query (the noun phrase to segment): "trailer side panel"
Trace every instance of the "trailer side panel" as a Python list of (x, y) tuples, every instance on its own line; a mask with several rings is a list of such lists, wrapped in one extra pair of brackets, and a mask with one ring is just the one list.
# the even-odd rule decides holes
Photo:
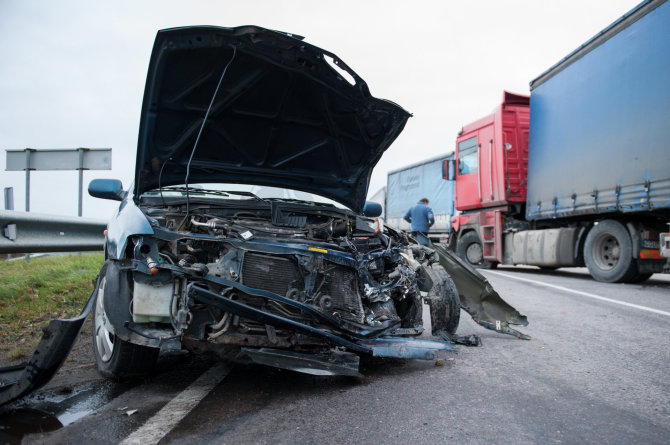
[(581, 53), (559, 64), (535, 82), (531, 95), (530, 143), (526, 215), (528, 219), (535, 220), (606, 213), (651, 211), (670, 208), (670, 2), (651, 2), (649, 8), (640, 8), (639, 17), (630, 17), (627, 26), (618, 25), (614, 36), (592, 42), (594, 49), (582, 48)]

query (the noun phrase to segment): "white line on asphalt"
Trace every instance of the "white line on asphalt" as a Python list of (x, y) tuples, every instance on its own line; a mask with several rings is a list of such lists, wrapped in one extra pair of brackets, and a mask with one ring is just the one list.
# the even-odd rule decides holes
[(616, 304), (650, 312), (666, 316), (670, 316), (670, 312), (668, 312), (639, 305), (616, 300), (585, 292), (575, 290), (560, 286), (550, 284), (535, 280), (518, 277), (501, 272), (487, 271), (494, 274), (517, 280), (531, 283), (560, 290), (571, 293)]
[(152, 445), (157, 443), (175, 427), (179, 421), (185, 417), (211, 390), (223, 380), (232, 368), (230, 364), (221, 361), (205, 372), (187, 388), (168, 403), (141, 427), (126, 438), (120, 445)]

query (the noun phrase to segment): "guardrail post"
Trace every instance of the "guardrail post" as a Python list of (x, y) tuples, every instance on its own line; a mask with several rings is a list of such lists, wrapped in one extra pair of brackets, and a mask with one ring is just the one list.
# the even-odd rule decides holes
[[(4, 206), (5, 210), (14, 210), (14, 204), (13, 187), (5, 187), (4, 190)], [(11, 258), (11, 254), (6, 254), (7, 259)]]
[(80, 147), (76, 150), (78, 150), (78, 155), (79, 167), (77, 168), (79, 177), (78, 198), (78, 216), (81, 217), (82, 215), (82, 211), (83, 203), (82, 205), (83, 197), (83, 171), (85, 170), (84, 165), (84, 153), (89, 149)]
[[(25, 151), (26, 156), (25, 157), (26, 184), (25, 191), (25, 211), (28, 212), (30, 211), (30, 161), (31, 154), (33, 150), (27, 147)], [(30, 259), (30, 254), (26, 252), (25, 257), (25, 262), (28, 263)]]

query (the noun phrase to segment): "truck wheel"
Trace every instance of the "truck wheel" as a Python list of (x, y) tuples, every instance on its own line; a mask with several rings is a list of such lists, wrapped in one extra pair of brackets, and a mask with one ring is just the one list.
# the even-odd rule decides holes
[(474, 231), (468, 232), (459, 239), (457, 244), (456, 253), (469, 264), (474, 267), (485, 269), (492, 269), (496, 267), (497, 263), (484, 260), (483, 255), (483, 248), (478, 236)]
[(461, 309), (460, 302), (460, 298), (455, 284), (452, 279), (443, 267), (438, 265), (434, 265), (433, 270), (435, 274), (442, 282), (442, 298), (437, 304), (430, 304), (431, 318), (431, 326), (434, 334), (439, 330), (443, 330), (450, 334), (454, 334), (458, 327), (460, 320), (460, 313)]
[(619, 222), (612, 220), (604, 220), (595, 225), (589, 232), (586, 238), (584, 248), (584, 258), (587, 268), (594, 279), (603, 282), (626, 282), (634, 278), (637, 274), (637, 265), (632, 256), (632, 241), (626, 228)]
[[(98, 370), (105, 376), (113, 378), (120, 378), (147, 374), (154, 368), (159, 354), (159, 349), (138, 345), (122, 340), (114, 335), (109, 328), (104, 306), (105, 293), (113, 295), (113, 289), (119, 287), (108, 281), (106, 264), (101, 273), (100, 284), (93, 312), (92, 326), (93, 348)], [(123, 278), (123, 272), (110, 278)]]

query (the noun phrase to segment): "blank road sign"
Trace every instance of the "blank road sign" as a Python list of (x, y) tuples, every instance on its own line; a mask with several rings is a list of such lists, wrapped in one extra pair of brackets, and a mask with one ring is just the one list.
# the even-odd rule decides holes
[[(111, 148), (93, 149), (81, 148), (83, 149), (60, 149), (38, 150), (31, 149), (19, 150), (6, 150), (7, 154), (6, 171), (24, 171), (27, 167), (31, 170), (76, 170), (82, 168), (85, 170), (111, 170)], [(80, 164), (80, 152), (82, 152), (83, 157), (81, 165)], [(25, 152), (30, 151), (28, 156)], [(25, 165), (28, 161), (29, 165)]]

